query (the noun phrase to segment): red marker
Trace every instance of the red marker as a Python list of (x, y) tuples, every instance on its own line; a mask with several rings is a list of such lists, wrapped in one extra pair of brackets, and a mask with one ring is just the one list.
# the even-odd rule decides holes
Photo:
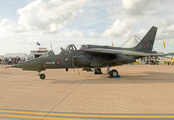
[(56, 63), (56, 65), (61, 65), (61, 61), (59, 60), (57, 60)]
[(58, 66), (60, 63), (60, 61), (57, 61)]

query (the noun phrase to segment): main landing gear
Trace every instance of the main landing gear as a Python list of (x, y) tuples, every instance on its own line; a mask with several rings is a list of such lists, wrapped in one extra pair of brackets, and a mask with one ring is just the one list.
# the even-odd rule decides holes
[(94, 70), (94, 74), (102, 74), (101, 69), (102, 68), (95, 68)]
[[(109, 66), (106, 66), (107, 70), (107, 74), (109, 74), (109, 78), (120, 78), (119, 74), (118, 76), (118, 71), (114, 69), (112, 70), (111, 71)], [(102, 74), (101, 69), (102, 68), (94, 68), (94, 74)]]
[(40, 79), (45, 79), (46, 75), (45, 77), (45, 74), (40, 74), (40, 72), (38, 72), (38, 76), (40, 76)]
[(118, 72), (117, 70), (113, 69), (114, 70), (110, 71), (109, 75), (111, 75), (108, 77), (114, 77), (112, 78), (119, 77)]
[(109, 66), (105, 66), (107, 67), (107, 73), (108, 73), (110, 78), (116, 78), (121, 76), (118, 75), (118, 71), (114, 69), (110, 71), (110, 67)]

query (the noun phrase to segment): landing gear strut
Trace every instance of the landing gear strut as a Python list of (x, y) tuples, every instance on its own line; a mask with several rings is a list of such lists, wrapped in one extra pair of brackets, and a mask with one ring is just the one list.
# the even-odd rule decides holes
[(45, 74), (40, 74), (40, 72), (38, 72), (38, 74), (40, 77), (40, 79), (45, 79), (46, 75), (45, 77)]

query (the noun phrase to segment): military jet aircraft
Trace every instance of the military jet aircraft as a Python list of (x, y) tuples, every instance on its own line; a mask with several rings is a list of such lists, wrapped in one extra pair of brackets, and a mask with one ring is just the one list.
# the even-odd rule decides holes
[(78, 49), (72, 44), (68, 45), (66, 49), (61, 48), (62, 51), (57, 54), (54, 50), (51, 50), (38, 58), (28, 61), (16, 65), (10, 66), (16, 68), (21, 68), (24, 70), (37, 71), (41, 79), (45, 79), (45, 74), (40, 74), (40, 72), (45, 70), (48, 69), (66, 69), (67, 72), (69, 68), (85, 68), (88, 70), (93, 67), (95, 73), (97, 74), (101, 73), (101, 68), (103, 67), (107, 67), (107, 73), (111, 75), (110, 76), (114, 77), (118, 75), (118, 71), (114, 69), (110, 71), (110, 67), (115, 66), (131, 63), (136, 61), (136, 59), (141, 58), (146, 56), (150, 56), (157, 55), (157, 52), (152, 50), (155, 38), (156, 37), (157, 27), (152, 26), (151, 28), (138, 45), (132, 48), (125, 48), (108, 46), (90, 45), (82, 45), (80, 49)]

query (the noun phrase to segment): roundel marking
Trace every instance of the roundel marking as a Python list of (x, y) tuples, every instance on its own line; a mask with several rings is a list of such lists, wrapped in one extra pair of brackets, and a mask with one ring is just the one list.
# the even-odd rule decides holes
[(57, 60), (56, 63), (56, 65), (61, 65), (61, 61), (59, 60)]

